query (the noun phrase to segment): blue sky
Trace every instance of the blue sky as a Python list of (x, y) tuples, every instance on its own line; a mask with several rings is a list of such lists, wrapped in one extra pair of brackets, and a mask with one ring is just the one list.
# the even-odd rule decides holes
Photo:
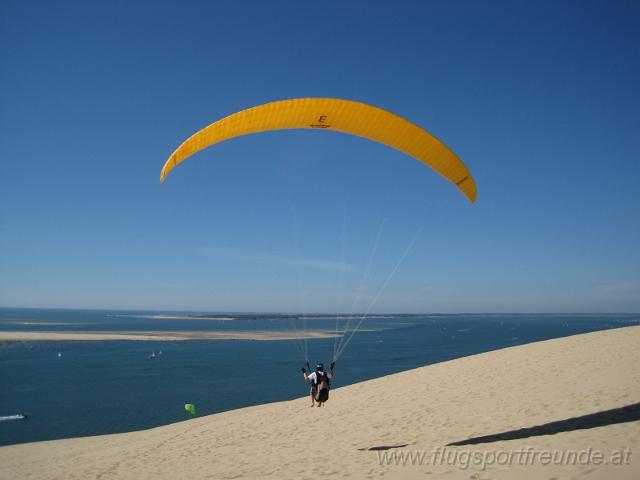
[[(455, 2), (259, 1), (38, 2), (2, 1), (0, 100), (0, 306), (29, 306), (256, 311), (500, 312), (640, 312), (640, 236), (638, 176), (640, 58), (638, 54), (640, 10), (636, 2)], [(172, 150), (193, 132), (235, 111), (272, 100), (309, 96), (354, 99), (388, 109), (426, 128), (451, 146), (473, 172), (480, 193), (475, 205), (424, 165), (382, 145), (333, 132), (303, 131), (275, 132), (229, 141), (200, 153), (177, 168), (163, 186), (158, 181), (160, 168)]]

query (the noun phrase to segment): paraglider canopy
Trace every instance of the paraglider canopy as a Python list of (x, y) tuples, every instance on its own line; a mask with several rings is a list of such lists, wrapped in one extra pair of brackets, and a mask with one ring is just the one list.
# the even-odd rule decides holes
[(248, 134), (287, 129), (302, 129), (331, 130), (363, 137), (389, 146), (403, 152), (429, 166), (456, 186), (473, 204), (477, 196), (476, 184), (470, 172), (457, 155), (442, 142), (423, 129), (399, 116), (385, 110), (364, 103), (348, 100), (329, 98), (300, 98), (271, 102), (240, 111), (218, 121), (199, 131), (187, 139), (172, 153), (161, 170), (160, 181), (164, 182), (170, 171), (181, 162), (202, 149), (223, 141)]

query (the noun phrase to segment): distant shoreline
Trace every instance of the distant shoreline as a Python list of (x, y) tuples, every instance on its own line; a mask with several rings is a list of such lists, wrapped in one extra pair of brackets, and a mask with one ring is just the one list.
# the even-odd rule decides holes
[[(161, 315), (195, 317), (199, 316), (208, 317), (260, 317), (265, 316), (274, 317), (305, 317), (314, 316), (331, 317), (340, 316), (347, 317), (364, 315), (364, 312), (341, 312), (315, 311), (311, 312), (293, 311), (244, 311), (238, 310), (220, 311), (156, 309), (152, 308), (134, 308), (128, 309), (119, 307), (109, 308), (97, 308), (66, 306), (61, 307), (51, 306), (28, 306), (0, 305), (0, 310), (16, 310), (20, 311), (31, 310), (44, 311), (42, 310), (85, 312), (120, 312), (124, 314), (135, 314), (141, 316), (156, 316)], [(496, 311), (462, 311), (448, 312), (438, 311), (416, 312), (398, 311), (400, 312), (369, 312), (366, 317), (379, 316), (457, 316), (461, 315), (470, 316), (554, 316), (563, 316), (634, 315), (640, 315), (640, 311)]]
[(255, 340), (259, 341), (280, 340), (333, 338), (336, 334), (320, 331), (300, 332), (296, 334), (281, 331), (269, 332), (239, 332), (235, 331), (223, 332), (190, 331), (170, 332), (44, 332), (0, 331), (0, 344), (34, 341), (120, 341), (124, 340), (131, 341), (175, 341), (198, 340)]

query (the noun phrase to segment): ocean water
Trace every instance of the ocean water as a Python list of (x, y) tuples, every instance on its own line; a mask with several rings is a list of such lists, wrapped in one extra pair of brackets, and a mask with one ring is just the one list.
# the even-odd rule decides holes
[[(187, 419), (184, 403), (195, 403), (199, 416), (257, 404), (299, 398), (307, 395), (308, 387), (301, 378), (300, 369), (304, 361), (292, 341), (208, 340), (183, 341), (52, 341), (0, 343), (0, 417), (28, 412), (28, 420), (0, 421), (0, 445), (146, 429)], [(640, 324), (640, 315), (510, 315), (401, 315), (375, 316), (365, 321), (338, 361), (333, 388), (421, 366), (491, 350), (542, 340), (607, 329)], [(180, 313), (27, 309), (0, 309), (0, 331), (269, 331), (282, 330), (289, 321), (275, 315), (219, 314), (234, 320), (174, 319), (156, 315), (184, 316)], [(334, 346), (334, 338), (307, 341), (310, 362), (330, 362)], [(295, 321), (310, 330), (335, 331), (336, 317), (326, 316)]]

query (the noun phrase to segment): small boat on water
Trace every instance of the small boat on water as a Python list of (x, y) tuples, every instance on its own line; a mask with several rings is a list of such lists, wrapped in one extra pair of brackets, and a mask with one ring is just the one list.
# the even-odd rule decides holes
[(28, 418), (28, 414), (21, 413), (21, 414), (10, 415), (6, 416), (0, 416), (0, 422), (2, 421), (21, 420), (25, 420)]

